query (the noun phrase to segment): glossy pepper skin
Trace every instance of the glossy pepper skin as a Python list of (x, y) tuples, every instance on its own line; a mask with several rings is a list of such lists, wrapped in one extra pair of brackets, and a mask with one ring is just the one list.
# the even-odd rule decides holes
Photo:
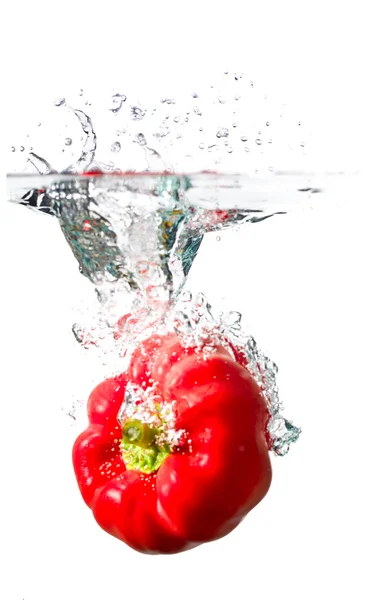
[[(88, 401), (89, 426), (76, 440), (73, 450), (73, 465), (81, 493), (99, 525), (107, 532), (121, 540), (137, 551), (145, 553), (176, 553), (219, 538), (231, 532), (267, 493), (271, 482), (271, 467), (265, 432), (269, 416), (263, 396), (248, 371), (221, 346), (209, 355), (195, 348), (183, 349), (176, 335), (155, 336), (143, 343), (134, 351), (127, 374), (104, 381), (93, 390)], [(145, 389), (153, 383), (164, 403), (173, 403), (176, 419), (175, 428), (183, 431), (181, 444), (168, 454), (158, 469), (150, 473), (127, 468), (122, 457), (121, 445), (122, 431), (116, 417), (122, 403), (127, 380)]]

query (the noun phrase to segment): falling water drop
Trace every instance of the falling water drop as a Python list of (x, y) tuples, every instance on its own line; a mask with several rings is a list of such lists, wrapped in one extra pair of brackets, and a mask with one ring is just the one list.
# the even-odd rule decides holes
[(224, 138), (228, 137), (229, 133), (229, 132), (228, 128), (220, 127), (222, 128), (219, 128), (216, 134), (216, 137), (219, 138)]
[(120, 142), (117, 141), (113, 143), (110, 148), (111, 152), (117, 153), (120, 152), (121, 148), (121, 146)]
[(136, 106), (132, 106), (130, 110), (130, 115), (133, 120), (141, 120), (144, 118), (145, 114), (146, 111), (141, 108), (142, 107)]
[(142, 146), (146, 145), (147, 143), (146, 139), (143, 133), (137, 133), (139, 134), (135, 135), (134, 142), (137, 143)]
[(111, 105), (109, 109), (112, 113), (117, 114), (122, 107), (123, 103), (125, 102), (127, 98), (126, 96), (122, 94), (117, 93), (112, 96), (111, 101)]

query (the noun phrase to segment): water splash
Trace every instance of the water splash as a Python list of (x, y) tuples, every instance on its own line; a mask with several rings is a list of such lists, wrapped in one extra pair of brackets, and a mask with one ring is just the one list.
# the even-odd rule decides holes
[[(266, 433), (269, 449), (281, 457), (287, 454), (291, 444), (298, 440), (301, 430), (282, 415), (283, 408), (279, 395), (276, 379), (278, 371), (277, 365), (261, 352), (252, 336), (241, 328), (242, 315), (234, 310), (225, 314), (221, 313), (216, 315), (212, 312), (212, 308), (203, 294), (198, 294), (194, 297), (186, 289), (181, 296), (177, 305), (171, 308), (163, 324), (153, 331), (141, 332), (133, 347), (143, 339), (156, 332), (165, 334), (172, 331), (176, 332), (180, 338), (181, 344), (185, 347), (197, 348), (207, 355), (214, 353), (219, 345), (224, 346), (236, 361), (246, 368), (257, 383), (266, 402), (269, 414)], [(119, 412), (118, 419), (122, 426), (125, 419), (139, 413), (141, 419), (148, 423), (150, 419), (156, 418), (153, 408), (155, 403), (154, 392), (152, 388), (145, 393), (143, 389), (135, 386), (130, 382), (126, 389), (124, 400)], [(172, 419), (170, 432), (178, 435), (173, 439), (176, 444), (182, 432), (174, 432), (174, 423)], [(123, 331), (120, 337), (127, 338), (127, 331)]]
[(81, 110), (76, 109), (70, 106), (69, 108), (77, 118), (85, 135), (85, 139), (81, 154), (78, 160), (63, 171), (65, 173), (78, 173), (87, 171), (90, 167), (94, 159), (97, 146), (97, 139), (92, 122), (89, 116)]

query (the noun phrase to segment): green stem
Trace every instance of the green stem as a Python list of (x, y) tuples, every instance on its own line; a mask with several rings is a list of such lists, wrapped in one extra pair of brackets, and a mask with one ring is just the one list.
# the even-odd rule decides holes
[(129, 444), (143, 448), (147, 448), (154, 444), (155, 439), (159, 432), (157, 429), (153, 428), (137, 419), (127, 419), (123, 426), (123, 444)]

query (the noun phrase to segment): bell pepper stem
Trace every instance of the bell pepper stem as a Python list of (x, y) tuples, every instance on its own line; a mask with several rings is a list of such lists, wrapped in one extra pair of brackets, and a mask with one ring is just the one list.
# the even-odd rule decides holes
[(154, 444), (158, 431), (157, 429), (153, 428), (137, 419), (130, 419), (132, 418), (126, 420), (123, 426), (123, 443), (129, 444), (143, 448), (147, 448)]

